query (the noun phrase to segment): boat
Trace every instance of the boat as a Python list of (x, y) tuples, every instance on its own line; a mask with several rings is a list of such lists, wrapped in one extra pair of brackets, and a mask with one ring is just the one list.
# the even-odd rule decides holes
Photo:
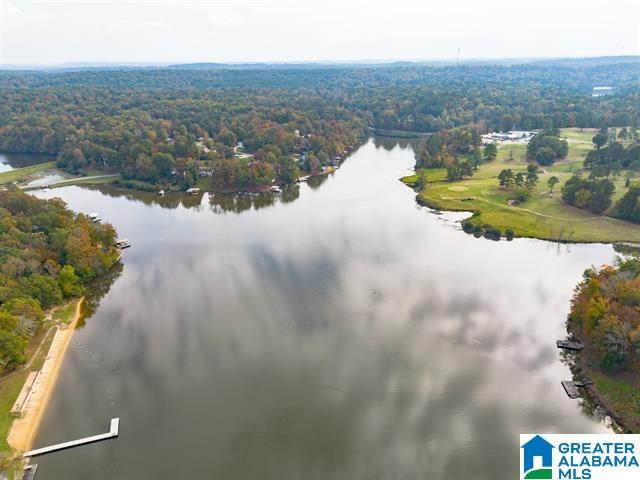
[(281, 192), (281, 188), (280, 187), (276, 185), (277, 186), (272, 186), (270, 189), (271, 192), (277, 193)]
[(163, 196), (165, 195), (165, 191), (162, 189), (158, 191), (158, 195)]
[(200, 188), (194, 187), (193, 187), (186, 190), (186, 194), (191, 195), (196, 195), (200, 193)]
[(121, 250), (124, 249), (131, 247), (131, 244), (128, 239), (124, 238), (126, 239), (118, 239), (115, 244), (115, 246)]
[(101, 220), (101, 218), (99, 214), (95, 213), (90, 213), (88, 216), (89, 220), (94, 223), (102, 221)]

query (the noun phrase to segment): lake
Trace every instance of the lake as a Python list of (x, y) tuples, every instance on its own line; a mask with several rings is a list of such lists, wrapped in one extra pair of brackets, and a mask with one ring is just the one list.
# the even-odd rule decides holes
[(38, 476), (46, 480), (219, 478), (236, 480), (365, 479), (512, 479), (518, 475), (519, 433), (585, 433), (606, 431), (606, 427), (565, 394), (559, 382), (572, 377), (554, 345), (565, 334), (564, 323), (573, 289), (587, 267), (613, 261), (614, 249), (607, 245), (559, 245), (528, 239), (495, 242), (466, 235), (455, 221), (461, 214), (438, 215), (416, 205), (414, 192), (397, 180), (415, 164), (410, 143), (373, 139), (353, 153), (336, 173), (275, 195), (182, 197), (74, 187), (38, 192), (39, 197), (60, 196), (78, 211), (98, 213), (134, 245), (124, 252), (122, 272), (75, 335), (34, 448), (107, 431), (111, 417), (121, 417), (118, 439), (38, 457)]
[(54, 155), (38, 154), (2, 153), (0, 153), (0, 173), (10, 171), (16, 169), (34, 165), (42, 163), (54, 161), (56, 158)]

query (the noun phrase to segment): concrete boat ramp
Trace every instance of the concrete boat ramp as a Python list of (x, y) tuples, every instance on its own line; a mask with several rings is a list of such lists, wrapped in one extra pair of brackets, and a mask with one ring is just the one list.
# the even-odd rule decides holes
[(23, 454), (23, 457), (31, 457), (48, 453), (87, 444), (109, 439), (117, 437), (119, 434), (119, 418), (112, 418), (110, 425), (110, 431), (106, 433), (83, 438), (50, 446), (32, 450)]

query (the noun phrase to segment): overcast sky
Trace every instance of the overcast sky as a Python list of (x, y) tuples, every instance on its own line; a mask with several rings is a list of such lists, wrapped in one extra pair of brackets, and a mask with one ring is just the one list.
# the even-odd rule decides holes
[(459, 47), (462, 59), (478, 58), (587, 56), (640, 54), (640, 0), (437, 0), (241, 0), (233, 1), (209, 0), (174, 1), (158, 0), (0, 0), (0, 64), (56, 64), (68, 62), (201, 62), (407, 60), (454, 58)]

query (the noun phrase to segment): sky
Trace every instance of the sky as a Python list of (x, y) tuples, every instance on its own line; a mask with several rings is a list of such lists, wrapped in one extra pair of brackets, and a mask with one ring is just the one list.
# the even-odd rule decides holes
[(459, 47), (461, 59), (552, 57), (574, 57), (640, 54), (640, 0), (472, 0), (205, 0), (0, 0), (0, 65), (55, 65), (73, 62), (117, 63), (381, 61), (455, 59)]

